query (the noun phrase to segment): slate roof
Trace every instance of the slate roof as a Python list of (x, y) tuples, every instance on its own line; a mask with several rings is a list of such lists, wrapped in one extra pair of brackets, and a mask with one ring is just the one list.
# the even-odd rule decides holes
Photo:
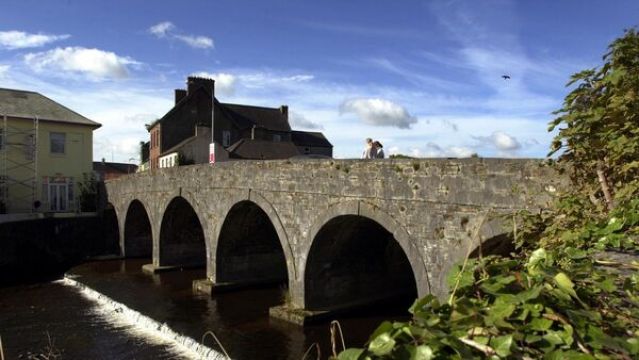
[(334, 147), (326, 138), (321, 132), (294, 131), (291, 132), (292, 140), (295, 145), (300, 146), (323, 147)]
[(271, 108), (245, 105), (222, 103), (217, 103), (223, 107), (225, 114), (229, 115), (241, 129), (250, 127), (253, 125), (264, 128), (277, 131), (290, 131), (291, 129), (287, 120), (282, 114), (279, 108)]
[(137, 165), (125, 163), (105, 162), (99, 161), (97, 162), (93, 162), (93, 170), (100, 173), (111, 173), (115, 172), (124, 174), (135, 173), (138, 167)]
[(276, 142), (264, 140), (241, 139), (226, 149), (228, 151), (231, 158), (248, 159), (262, 159), (266, 160), (281, 159), (287, 159), (300, 154), (295, 145), (291, 142)]
[(36, 92), (12, 89), (0, 88), (0, 116), (4, 115), (30, 119), (36, 116), (41, 120), (91, 126), (98, 129), (101, 125), (58, 103)]

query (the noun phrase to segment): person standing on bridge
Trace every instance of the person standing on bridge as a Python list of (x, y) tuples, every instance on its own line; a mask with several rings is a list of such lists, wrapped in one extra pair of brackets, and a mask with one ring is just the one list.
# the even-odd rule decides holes
[(383, 149), (383, 145), (378, 141), (374, 141), (373, 143), (373, 147), (375, 155), (374, 158), (383, 159), (385, 156)]
[(362, 159), (374, 159), (376, 155), (376, 153), (373, 144), (373, 140), (370, 138), (366, 138), (365, 143), (366, 141), (366, 146), (364, 151), (362, 155)]

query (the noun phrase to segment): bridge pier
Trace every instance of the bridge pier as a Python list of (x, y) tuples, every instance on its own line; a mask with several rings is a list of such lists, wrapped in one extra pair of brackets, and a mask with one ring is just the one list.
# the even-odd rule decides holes
[(228, 292), (250, 288), (271, 287), (282, 283), (281, 279), (277, 278), (269, 279), (265, 279), (231, 282), (219, 282), (215, 283), (212, 279), (207, 278), (203, 279), (199, 279), (193, 280), (192, 284), (193, 290), (195, 293), (211, 295), (215, 293)]

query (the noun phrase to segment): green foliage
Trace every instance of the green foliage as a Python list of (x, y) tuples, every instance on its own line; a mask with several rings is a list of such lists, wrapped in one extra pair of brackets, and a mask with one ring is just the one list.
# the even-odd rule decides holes
[(192, 165), (194, 164), (194, 160), (187, 157), (183, 154), (182, 153), (178, 153), (177, 161), (176, 162), (176, 166), (181, 166)]
[(87, 212), (92, 212), (96, 211), (97, 207), (97, 189), (98, 185), (94, 173), (83, 173), (83, 181), (78, 182), (79, 192), (80, 192), (79, 197), (80, 211)]
[(604, 57), (604, 64), (601, 68), (585, 70), (573, 75), (568, 85), (576, 86), (566, 97), (562, 108), (556, 112), (559, 116), (551, 122), (549, 130), (560, 129), (552, 144), (550, 154), (559, 153), (559, 161), (570, 164), (574, 191), (586, 195), (595, 200), (594, 206), (601, 205), (603, 198), (600, 182), (594, 180), (598, 178), (597, 169), (601, 170), (613, 192), (619, 198), (628, 198), (639, 191), (639, 182), (639, 35), (635, 29), (631, 29), (609, 46), (609, 51)]
[[(463, 272), (459, 266), (451, 274), (449, 281), (453, 284), (460, 277), (455, 302), (442, 304), (432, 294), (416, 301), (410, 310), (414, 318), (409, 322), (383, 322), (372, 335), (367, 345), (356, 359), (431, 359), (528, 358), (586, 359), (603, 358), (636, 358), (639, 354), (639, 275), (635, 273), (627, 278), (611, 275), (608, 269), (599, 265), (582, 251), (566, 248), (564, 254), (540, 248), (532, 253), (526, 262), (496, 256), (470, 260)], [(410, 356), (418, 352), (423, 353), (422, 357)], [(635, 270), (639, 270), (639, 264), (635, 264)]]
[[(567, 171), (571, 181), (570, 188), (558, 197), (552, 208), (537, 214), (521, 212), (507, 216), (514, 222), (511, 236), (517, 250), (509, 257), (493, 256), (466, 260), (466, 264), (456, 266), (449, 277), (450, 288), (454, 289), (449, 301), (443, 304), (431, 294), (416, 301), (410, 310), (414, 317), (408, 322), (382, 322), (363, 349), (349, 349), (339, 355), (339, 359), (584, 359), (639, 359), (639, 202), (639, 33), (629, 29), (625, 35), (612, 43), (601, 68), (583, 71), (573, 76), (568, 86), (576, 86), (567, 96), (557, 118), (550, 125), (550, 130), (559, 129), (549, 155), (558, 154), (558, 159), (550, 163), (559, 171)], [(626, 256), (623, 261), (614, 260), (614, 256)]]
[(388, 157), (391, 159), (413, 159), (415, 158), (407, 155), (401, 154), (392, 154)]

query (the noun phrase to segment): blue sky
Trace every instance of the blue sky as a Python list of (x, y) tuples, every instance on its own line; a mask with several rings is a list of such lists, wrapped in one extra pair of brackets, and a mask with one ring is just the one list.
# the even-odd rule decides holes
[[(365, 136), (381, 140), (388, 152), (422, 156), (464, 156), (545, 157), (552, 134), (546, 133), (547, 125), (568, 90), (563, 86), (573, 72), (599, 65), (607, 45), (627, 28), (639, 24), (639, 0), (598, 1), (385, 1), (379, 0), (357, 1), (243, 1), (239, 0), (193, 1), (61, 1), (3, 0), (0, 13), (0, 87), (36, 90), (104, 125), (94, 133), (94, 158), (125, 162), (138, 157), (138, 141), (149, 139), (144, 124), (164, 115), (173, 105), (173, 89), (183, 87), (187, 75), (197, 74), (216, 78), (216, 96), (222, 101), (275, 107), (288, 103), (293, 128), (323, 131), (335, 147), (335, 157), (359, 157)], [(511, 80), (502, 80), (503, 73), (511, 76)]]

